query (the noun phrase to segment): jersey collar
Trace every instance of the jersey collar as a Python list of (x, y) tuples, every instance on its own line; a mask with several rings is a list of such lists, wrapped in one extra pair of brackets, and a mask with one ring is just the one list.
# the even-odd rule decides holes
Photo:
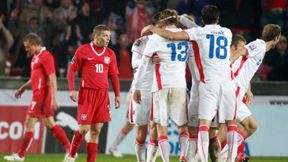
[(91, 42), (90, 45), (91, 48), (94, 53), (98, 56), (100, 56), (104, 54), (106, 50), (106, 47), (104, 47), (103, 51), (100, 53), (96, 53), (98, 52), (94, 49), (93, 44), (93, 42)]

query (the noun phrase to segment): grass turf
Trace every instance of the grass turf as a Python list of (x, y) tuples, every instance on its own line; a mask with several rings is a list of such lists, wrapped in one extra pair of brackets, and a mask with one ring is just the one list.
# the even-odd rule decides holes
[[(64, 158), (64, 154), (45, 154), (41, 155), (29, 154), (25, 157), (25, 162), (62, 162), (63, 158)], [(107, 155), (101, 154), (97, 156), (97, 162), (134, 162), (136, 161), (136, 157), (132, 155), (127, 155), (121, 158), (115, 158), (110, 155)], [(288, 162), (288, 157), (253, 157), (248, 161), (251, 162)], [(77, 159), (76, 162), (86, 162), (86, 155), (84, 154), (80, 154)], [(179, 162), (178, 157), (171, 157), (170, 160), (172, 162)], [(1, 154), (0, 157), (0, 162), (5, 162), (3, 159), (4, 154)], [(157, 162), (161, 162), (161, 158), (159, 156), (157, 159)]]

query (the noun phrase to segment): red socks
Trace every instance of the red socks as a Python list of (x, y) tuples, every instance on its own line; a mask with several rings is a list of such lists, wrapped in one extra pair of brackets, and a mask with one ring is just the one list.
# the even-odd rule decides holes
[(28, 131), (24, 134), (20, 148), (18, 152), (19, 157), (21, 157), (21, 158), (25, 156), (27, 151), (28, 151), (29, 147), (30, 147), (33, 140), (34, 132), (32, 131)]
[(70, 153), (69, 151), (71, 157), (74, 157), (76, 153), (84, 139), (85, 136), (80, 134), (79, 131), (76, 131), (74, 134), (71, 145)]
[(98, 144), (94, 143), (88, 143), (86, 144), (87, 158), (87, 162), (95, 162), (97, 156), (98, 150)]
[(60, 127), (61, 126), (56, 125), (54, 127), (50, 129), (52, 133), (52, 135), (56, 138), (59, 143), (61, 143), (65, 148), (67, 153), (68, 151), (69, 153), (70, 146), (70, 142), (66, 135), (65, 131)]

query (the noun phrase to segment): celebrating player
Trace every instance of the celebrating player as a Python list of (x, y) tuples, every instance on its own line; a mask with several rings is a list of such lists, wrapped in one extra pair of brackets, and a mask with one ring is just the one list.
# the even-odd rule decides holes
[(24, 158), (33, 140), (34, 134), (34, 128), (35, 124), (38, 120), (42, 119), (44, 124), (49, 128), (53, 135), (65, 148), (68, 153), (70, 147), (70, 143), (63, 129), (56, 124), (53, 117), (54, 113), (54, 110), (58, 108), (58, 105), (56, 100), (57, 82), (55, 72), (54, 60), (51, 54), (43, 45), (41, 38), (37, 34), (31, 33), (25, 36), (23, 40), (24, 44), (25, 51), (29, 54), (33, 55), (31, 66), (31, 72), (30, 79), (24, 84), (16, 91), (15, 96), (17, 98), (21, 97), (22, 93), (31, 86), (32, 88), (32, 95), (33, 93), (31, 104), (29, 105), (25, 123), (25, 132), (23, 138), (23, 140), (17, 153), (8, 156), (4, 156), (4, 159), (8, 161), (24, 161)]
[(68, 75), (68, 79), (70, 94), (70, 98), (76, 103), (76, 93), (74, 83), (75, 72), (80, 71), (82, 76), (78, 98), (78, 113), (77, 118), (79, 125), (79, 130), (75, 132), (70, 149), (69, 155), (65, 159), (66, 162), (71, 162), (75, 161), (75, 155), (83, 140), (86, 133), (89, 132), (90, 137), (86, 145), (87, 155), (87, 162), (95, 162), (98, 150), (99, 135), (104, 123), (111, 120), (110, 114), (108, 90), (108, 74), (111, 78), (115, 96), (115, 105), (117, 109), (120, 105), (120, 87), (118, 75), (118, 70), (116, 61), (116, 57), (113, 51), (109, 48), (107, 46), (110, 40), (111, 33), (109, 27), (102, 25), (94, 26), (93, 33), (93, 41), (83, 45), (78, 48), (73, 59), (72, 59)]
[[(139, 75), (137, 76), (135, 85), (136, 89), (133, 95), (134, 100), (138, 103), (142, 102), (142, 91), (140, 91), (141, 85), (140, 79), (147, 77), (147, 75), (144, 70), (149, 64), (154, 53), (157, 53), (161, 60), (160, 63), (155, 65), (154, 75), (152, 87), (153, 104), (152, 111), (152, 120), (157, 123), (158, 144), (161, 151), (162, 161), (169, 162), (169, 146), (167, 134), (168, 116), (178, 126), (180, 137), (180, 146), (181, 150), (180, 161), (186, 161), (185, 157), (187, 150), (187, 145), (189, 137), (187, 127), (186, 98), (186, 82), (185, 75), (186, 61), (188, 57), (189, 44), (185, 41), (180, 42), (178, 41), (170, 41), (155, 34), (154, 33), (148, 41), (144, 51), (144, 55), (139, 69)], [(182, 30), (177, 27), (177, 22), (176, 17), (168, 17), (157, 24), (162, 28), (166, 28), (174, 32)]]
[(218, 110), (219, 122), (227, 122), (228, 126), (228, 139), (229, 157), (228, 161), (235, 161), (237, 149), (234, 148), (238, 138), (234, 138), (236, 134), (236, 127), (234, 114), (237, 113), (235, 105), (235, 88), (231, 79), (230, 58), (230, 49), (229, 51), (232, 35), (231, 31), (218, 25), (219, 17), (220, 13), (217, 7), (212, 5), (207, 5), (201, 10), (202, 20), (205, 26), (203, 27), (194, 28), (179, 32), (172, 32), (148, 25), (144, 31), (147, 30), (172, 40), (191, 40), (192, 42), (193, 48), (197, 62), (197, 68), (200, 76), (199, 91), (199, 115), (200, 123), (198, 137), (198, 152), (202, 161), (203, 162), (208, 162), (208, 156), (209, 135), (208, 133), (211, 121), (215, 116)]

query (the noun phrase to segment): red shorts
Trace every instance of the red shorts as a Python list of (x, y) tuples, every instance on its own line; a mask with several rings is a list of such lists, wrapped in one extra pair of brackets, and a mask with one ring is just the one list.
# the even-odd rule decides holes
[(78, 112), (77, 119), (79, 124), (93, 124), (106, 122), (111, 121), (111, 117), (109, 105), (109, 98), (108, 89), (98, 89), (80, 88), (78, 96)]
[(54, 112), (52, 108), (51, 107), (51, 92), (50, 88), (45, 88), (47, 89), (42, 89), (37, 91), (33, 91), (33, 95), (32, 100), (28, 108), (28, 115), (31, 116), (39, 118), (54, 116)]

